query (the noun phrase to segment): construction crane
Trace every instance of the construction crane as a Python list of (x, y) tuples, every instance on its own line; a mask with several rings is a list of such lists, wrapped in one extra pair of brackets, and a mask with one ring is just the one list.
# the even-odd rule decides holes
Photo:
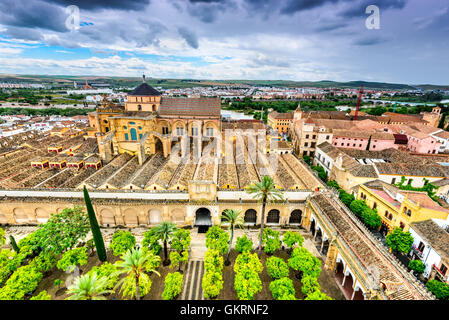
[(363, 83), (360, 88), (358, 96), (357, 105), (355, 113), (354, 118), (353, 120), (357, 120), (359, 110), (361, 101), (362, 100), (363, 90), (364, 88)]

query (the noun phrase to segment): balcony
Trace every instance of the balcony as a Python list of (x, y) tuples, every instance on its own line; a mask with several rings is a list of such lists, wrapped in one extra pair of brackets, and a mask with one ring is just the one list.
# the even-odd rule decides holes
[(433, 264), (432, 267), (436, 272), (436, 277), (438, 277), (441, 281), (446, 282), (449, 280), (449, 277), (447, 275), (443, 274), (443, 273), (439, 268), (434, 265), (436, 264)]
[(422, 261), (423, 256), (423, 252), (422, 252), (414, 245), (413, 244), (412, 249), (413, 253), (416, 254)]

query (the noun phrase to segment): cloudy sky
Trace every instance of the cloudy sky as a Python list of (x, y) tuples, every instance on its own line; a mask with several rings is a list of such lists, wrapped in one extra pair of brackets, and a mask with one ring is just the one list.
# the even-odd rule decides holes
[[(81, 0), (0, 0), (0, 73), (76, 75), (139, 76), (144, 72), (148, 76), (164, 78), (300, 80), (326, 80), (345, 81), (358, 80), (392, 82), (411, 84), (449, 84), (449, 0), (126, 0)], [(365, 10), (371, 4), (380, 8), (380, 29), (367, 29), (365, 22), (369, 15)], [(73, 11), (66, 8), (75, 4), (79, 9), (79, 25), (76, 29)]]

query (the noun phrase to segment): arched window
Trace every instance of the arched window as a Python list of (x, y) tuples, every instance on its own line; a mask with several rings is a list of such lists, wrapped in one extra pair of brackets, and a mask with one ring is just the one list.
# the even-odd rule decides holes
[(256, 223), (257, 215), (257, 214), (256, 210), (252, 209), (250, 209), (246, 211), (244, 217), (244, 222), (247, 223)]
[(134, 141), (138, 140), (137, 139), (137, 132), (135, 128), (131, 128), (130, 132), (131, 136), (131, 140)]
[(280, 218), (280, 214), (279, 210), (275, 209), (273, 209), (269, 211), (267, 217), (267, 223), (279, 223)]
[(128, 133), (125, 133), (125, 140), (129, 140), (129, 136)]
[(140, 105), (138, 105), (138, 111), (142, 111), (142, 106)]
[(207, 128), (206, 129), (206, 135), (210, 137), (214, 135), (214, 131), (213, 127), (209, 127)]
[(168, 134), (168, 127), (162, 127), (162, 134)]
[(183, 127), (177, 127), (176, 129), (178, 137), (179, 136), (183, 135)]
[(302, 211), (300, 210), (296, 210), (292, 211), (290, 216), (289, 223), (290, 224), (300, 224), (301, 222), (302, 215)]
[(407, 214), (409, 216), (411, 216), (411, 211), (412, 210), (408, 209)]

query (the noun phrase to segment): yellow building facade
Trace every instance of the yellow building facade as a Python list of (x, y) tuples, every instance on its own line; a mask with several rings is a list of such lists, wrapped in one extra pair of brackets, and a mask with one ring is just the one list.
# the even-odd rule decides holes
[(360, 185), (358, 190), (357, 199), (362, 200), (371, 208), (376, 210), (382, 220), (381, 232), (387, 233), (398, 227), (407, 232), (411, 223), (422, 221), (434, 218), (437, 219), (447, 219), (449, 214), (449, 210), (445, 209), (435, 202), (424, 192), (409, 191), (401, 190), (391, 185), (378, 181), (375, 181)]

